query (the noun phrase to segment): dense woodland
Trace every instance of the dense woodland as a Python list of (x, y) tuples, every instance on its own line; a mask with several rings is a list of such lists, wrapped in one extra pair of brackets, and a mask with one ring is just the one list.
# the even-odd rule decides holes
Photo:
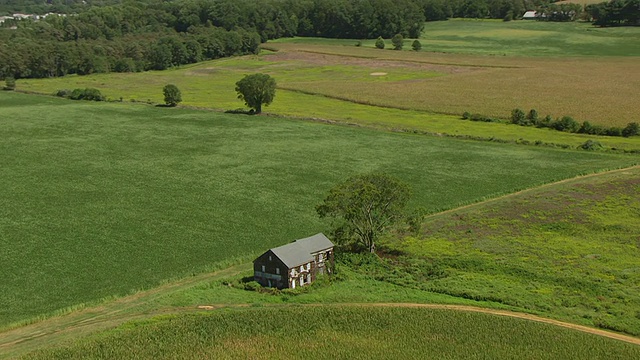
[[(70, 74), (86, 74), (106, 72), (128, 72), (165, 69), (169, 67), (228, 56), (255, 53), (260, 42), (283, 37), (308, 36), (361, 39), (378, 37), (391, 38), (397, 33), (409, 38), (419, 38), (425, 20), (444, 20), (452, 17), (501, 18), (507, 20), (521, 16), (526, 10), (535, 9), (547, 14), (546, 20), (565, 21), (574, 20), (579, 9), (572, 5), (555, 5), (546, 0), (262, 0), (195, 0), (173, 1), (151, 0), (46, 0), (0, 0), (0, 13), (11, 14), (16, 11), (36, 14), (55, 13), (39, 20), (5, 20), (0, 29), (0, 78), (52, 77)], [(613, 0), (611, 4), (591, 6), (588, 14), (603, 25), (637, 24), (640, 0)]]
[(640, 0), (614, 0), (598, 4), (588, 5), (585, 10), (589, 17), (589, 20), (593, 20), (595, 25), (604, 26), (619, 26), (623, 25), (634, 26), (640, 26)]

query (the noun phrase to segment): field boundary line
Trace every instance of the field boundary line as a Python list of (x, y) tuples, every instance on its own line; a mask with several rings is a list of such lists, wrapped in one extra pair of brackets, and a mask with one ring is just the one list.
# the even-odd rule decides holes
[[(306, 53), (335, 56), (342, 57), (347, 57), (363, 59), (370, 59), (386, 61), (411, 63), (450, 66), (477, 68), (518, 69), (523, 69), (529, 67), (520, 66), (498, 65), (487, 65), (469, 64), (446, 62), (440, 62), (405, 59), (398, 59), (385, 57), (381, 57), (362, 55), (354, 55), (344, 54), (303, 49), (296, 49), (288, 51), (294, 51)], [(280, 50), (285, 52), (288, 50)]]
[(524, 194), (538, 190), (585, 179), (595, 177), (633, 170), (640, 169), (640, 165), (633, 165), (633, 166), (617, 169), (600, 171), (583, 175), (579, 175), (574, 177), (548, 183), (524, 189), (507, 194), (499, 196), (473, 203), (442, 211), (425, 216), (425, 220), (460, 211), (479, 206), (487, 205), (488, 204)]
[(283, 90), (306, 95), (317, 96), (321, 96), (327, 98), (356, 104), (361, 105), (375, 107), (385, 109), (399, 110), (404, 111), (410, 111), (427, 114), (428, 115), (442, 115), (455, 117), (462, 118), (459, 114), (439, 112), (435, 112), (426, 110), (413, 109), (408, 107), (390, 106), (377, 104), (364, 101), (360, 101), (352, 99), (346, 97), (330, 95), (299, 89), (279, 85), (276, 89)]

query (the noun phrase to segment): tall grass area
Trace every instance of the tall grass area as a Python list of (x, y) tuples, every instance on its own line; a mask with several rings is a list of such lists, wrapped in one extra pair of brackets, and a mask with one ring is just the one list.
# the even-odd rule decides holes
[(447, 275), (421, 283), (418, 287), (426, 290), (468, 299), (494, 302), (570, 321), (640, 336), (640, 243), (638, 237), (640, 231), (640, 169), (599, 176), (529, 193), (482, 206), (475, 206), (453, 213), (433, 217), (425, 222), (420, 236), (390, 241), (389, 248), (423, 259)]
[[(577, 58), (494, 56), (384, 50), (351, 46), (332, 45), (330, 40), (325, 40), (327, 45), (282, 42), (268, 45), (284, 52), (296, 51), (305, 53), (309, 62), (318, 57), (327, 62), (362, 62), (364, 57), (371, 63), (386, 64), (386, 72), (391, 75), (399, 66), (421, 68), (425, 71), (439, 71), (447, 75), (420, 80), (379, 82), (376, 86), (361, 81), (345, 82), (329, 77), (320, 81), (308, 81), (302, 76), (282, 84), (284, 88), (372, 105), (458, 115), (467, 112), (483, 114), (506, 119), (513, 108), (535, 109), (541, 114), (554, 117), (571, 116), (580, 122), (587, 121), (603, 125), (624, 127), (627, 123), (635, 121), (635, 87), (640, 80), (640, 72), (634, 70), (637, 66), (637, 59), (633, 57), (581, 57)], [(501, 126), (491, 124), (495, 131), (502, 131)], [(450, 124), (450, 131), (454, 131), (456, 124)], [(530, 134), (522, 133), (525, 138)]]
[(630, 359), (640, 357), (640, 347), (614, 340), (541, 323), (484, 314), (426, 309), (400, 308), (367, 308), (327, 306), (313, 307), (260, 308), (202, 314), (162, 317), (143, 323), (133, 323), (106, 334), (67, 347), (33, 353), (26, 359), (185, 359), (189, 358), (212, 359), (284, 359), (288, 358), (345, 359), (361, 358), (376, 359)]
[(422, 206), (432, 212), (560, 179), (604, 169), (628, 166), (638, 161), (632, 156), (556, 150), (390, 133), (266, 117), (234, 116), (204, 111), (123, 104), (79, 102), (4, 92), (0, 94), (1, 151), (0, 212), (0, 327), (74, 305), (157, 285), (160, 281), (207, 270), (217, 262), (248, 256), (328, 228), (313, 211), (330, 187), (352, 175), (381, 170), (399, 177), (411, 184), (415, 193), (411, 206)]

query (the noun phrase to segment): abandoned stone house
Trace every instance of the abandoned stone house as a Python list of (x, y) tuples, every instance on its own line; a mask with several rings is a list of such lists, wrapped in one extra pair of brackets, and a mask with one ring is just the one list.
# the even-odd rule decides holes
[(254, 280), (266, 287), (287, 288), (293, 288), (309, 284), (314, 281), (319, 274), (330, 274), (333, 266), (333, 251), (334, 245), (324, 234), (320, 233), (310, 237), (299, 239), (293, 242), (267, 251), (254, 261)]

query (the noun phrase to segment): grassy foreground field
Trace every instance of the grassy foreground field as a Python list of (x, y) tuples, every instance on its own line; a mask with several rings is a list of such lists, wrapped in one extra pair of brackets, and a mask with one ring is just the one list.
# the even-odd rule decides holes
[(379, 359), (573, 359), (630, 359), (640, 357), (640, 347), (605, 338), (526, 320), (512, 319), (486, 314), (415, 308), (366, 308), (330, 306), (326, 307), (299, 307), (247, 309), (206, 314), (173, 316), (155, 319), (144, 323), (134, 323), (70, 347), (39, 352), (26, 357), (30, 359), (84, 359), (88, 357), (98, 359), (185, 359), (190, 358), (213, 359), (285, 359), (289, 358), (340, 359), (368, 358)]
[[(289, 303), (402, 302), (460, 304), (509, 309), (640, 336), (640, 270), (637, 259), (640, 255), (637, 236), (640, 232), (640, 168), (636, 167), (572, 180), (535, 189), (431, 216), (423, 223), (423, 230), (419, 236), (395, 236), (380, 244), (386, 263), (371, 261), (341, 263), (338, 268), (340, 280), (307, 293), (267, 295), (230, 287), (220, 280), (170, 294), (158, 301), (157, 306), (192, 307), (203, 304), (266, 303)], [(252, 276), (248, 266), (242, 276)]]
[(144, 105), (86, 103), (0, 92), (0, 117), (3, 126), (0, 193), (6, 204), (0, 210), (0, 263), (0, 327), (64, 308), (153, 286), (168, 279), (202, 271), (221, 263), (249, 257), (265, 249), (327, 228), (312, 210), (331, 186), (353, 174), (371, 171), (386, 171), (412, 184), (415, 194), (412, 206), (424, 206), (430, 211), (449, 208), (544, 183), (602, 169), (627, 166), (637, 162), (637, 158), (626, 155), (569, 151), (398, 134), (265, 117), (234, 116), (196, 110), (156, 108)]

